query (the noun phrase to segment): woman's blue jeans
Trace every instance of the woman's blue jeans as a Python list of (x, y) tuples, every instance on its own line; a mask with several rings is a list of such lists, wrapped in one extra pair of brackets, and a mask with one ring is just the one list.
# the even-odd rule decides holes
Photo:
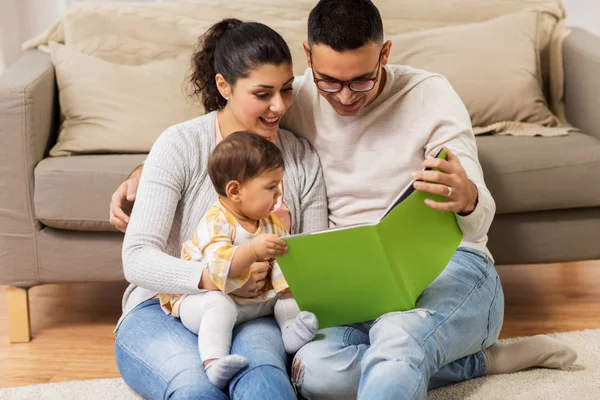
[(197, 336), (186, 329), (180, 320), (165, 314), (162, 310), (157, 299), (152, 299), (139, 305), (127, 315), (118, 329), (115, 346), (115, 355), (118, 368), (125, 382), (133, 389), (147, 399), (232, 399), (237, 400), (274, 399), (296, 399), (295, 394), (290, 382), (286, 367), (287, 356), (282, 343), (280, 329), (272, 317), (259, 318), (242, 324), (235, 328), (231, 352), (246, 357), (250, 365), (235, 376), (225, 392), (209, 383), (199, 356)]

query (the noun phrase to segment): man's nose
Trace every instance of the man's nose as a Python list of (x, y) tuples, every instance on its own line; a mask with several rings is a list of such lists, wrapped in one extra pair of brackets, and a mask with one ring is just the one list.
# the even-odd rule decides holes
[(352, 100), (353, 94), (352, 90), (347, 86), (344, 86), (340, 92), (339, 91), (338, 101), (345, 105), (347, 105), (351, 104)]

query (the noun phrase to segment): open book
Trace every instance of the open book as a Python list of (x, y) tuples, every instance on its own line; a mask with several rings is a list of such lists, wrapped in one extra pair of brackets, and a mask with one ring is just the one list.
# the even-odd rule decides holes
[[(416, 301), (426, 287), (441, 273), (452, 257), (462, 239), (462, 233), (456, 221), (454, 213), (434, 210), (424, 204), (426, 198), (443, 201), (443, 197), (414, 190), (411, 181), (396, 198), (378, 221), (368, 224), (339, 227), (312, 233), (283, 237), (288, 246), (288, 253), (277, 260), (300, 308), (314, 313), (318, 319), (320, 328), (373, 320), (388, 312), (409, 310), (415, 307)], [(443, 148), (435, 157), (446, 158)]]

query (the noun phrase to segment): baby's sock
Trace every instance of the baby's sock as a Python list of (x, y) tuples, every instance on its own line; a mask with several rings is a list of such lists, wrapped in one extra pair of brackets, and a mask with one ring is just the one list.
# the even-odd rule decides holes
[(318, 321), (316, 317), (313, 313), (306, 311), (301, 311), (294, 320), (292, 320), (282, 328), (282, 337), (285, 350), (290, 354), (296, 353), (299, 349), (314, 338), (318, 330)]
[(540, 367), (560, 369), (570, 365), (577, 359), (577, 352), (571, 347), (558, 340), (546, 335), (538, 335), (533, 337), (523, 338), (511, 343), (497, 343), (483, 351), (487, 362), (486, 375), (497, 374), (510, 373), (533, 367)]
[(212, 361), (205, 367), (207, 376), (210, 382), (219, 388), (223, 389), (235, 374), (248, 365), (248, 361), (243, 357), (239, 355), (228, 355), (221, 358), (216, 359)]

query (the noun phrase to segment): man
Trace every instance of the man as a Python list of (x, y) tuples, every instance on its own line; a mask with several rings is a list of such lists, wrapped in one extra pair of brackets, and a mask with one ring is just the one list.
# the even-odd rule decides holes
[[(377, 8), (369, 0), (321, 0), (309, 14), (308, 40), (303, 44), (310, 68), (294, 82), (295, 102), (283, 119), (282, 125), (309, 140), (321, 158), (328, 197), (331, 226), (370, 222), (377, 219), (411, 178), (419, 179), (415, 189), (444, 196), (445, 202), (428, 201), (427, 205), (435, 209), (454, 212), (465, 239), (444, 271), (422, 294), (415, 310), (386, 314), (374, 322), (324, 329), (316, 340), (303, 347), (296, 355), (292, 370), (292, 380), (305, 398), (426, 399), (426, 389), (491, 373), (509, 372), (532, 366), (563, 367), (574, 360), (570, 350), (546, 337), (535, 337), (514, 345), (489, 347), (496, 342), (502, 325), (504, 306), (502, 288), (487, 246), (487, 233), (495, 212), (495, 203), (485, 185), (468, 112), (451, 85), (440, 75), (405, 67), (387, 65), (393, 43), (383, 40), (383, 24)], [(116, 191), (111, 206), (111, 222), (123, 231), (127, 220), (120, 208), (129, 208), (134, 197), (137, 180), (135, 175)], [(447, 161), (426, 157), (442, 146), (447, 149)], [(440, 171), (422, 171), (424, 167), (436, 168)]]

